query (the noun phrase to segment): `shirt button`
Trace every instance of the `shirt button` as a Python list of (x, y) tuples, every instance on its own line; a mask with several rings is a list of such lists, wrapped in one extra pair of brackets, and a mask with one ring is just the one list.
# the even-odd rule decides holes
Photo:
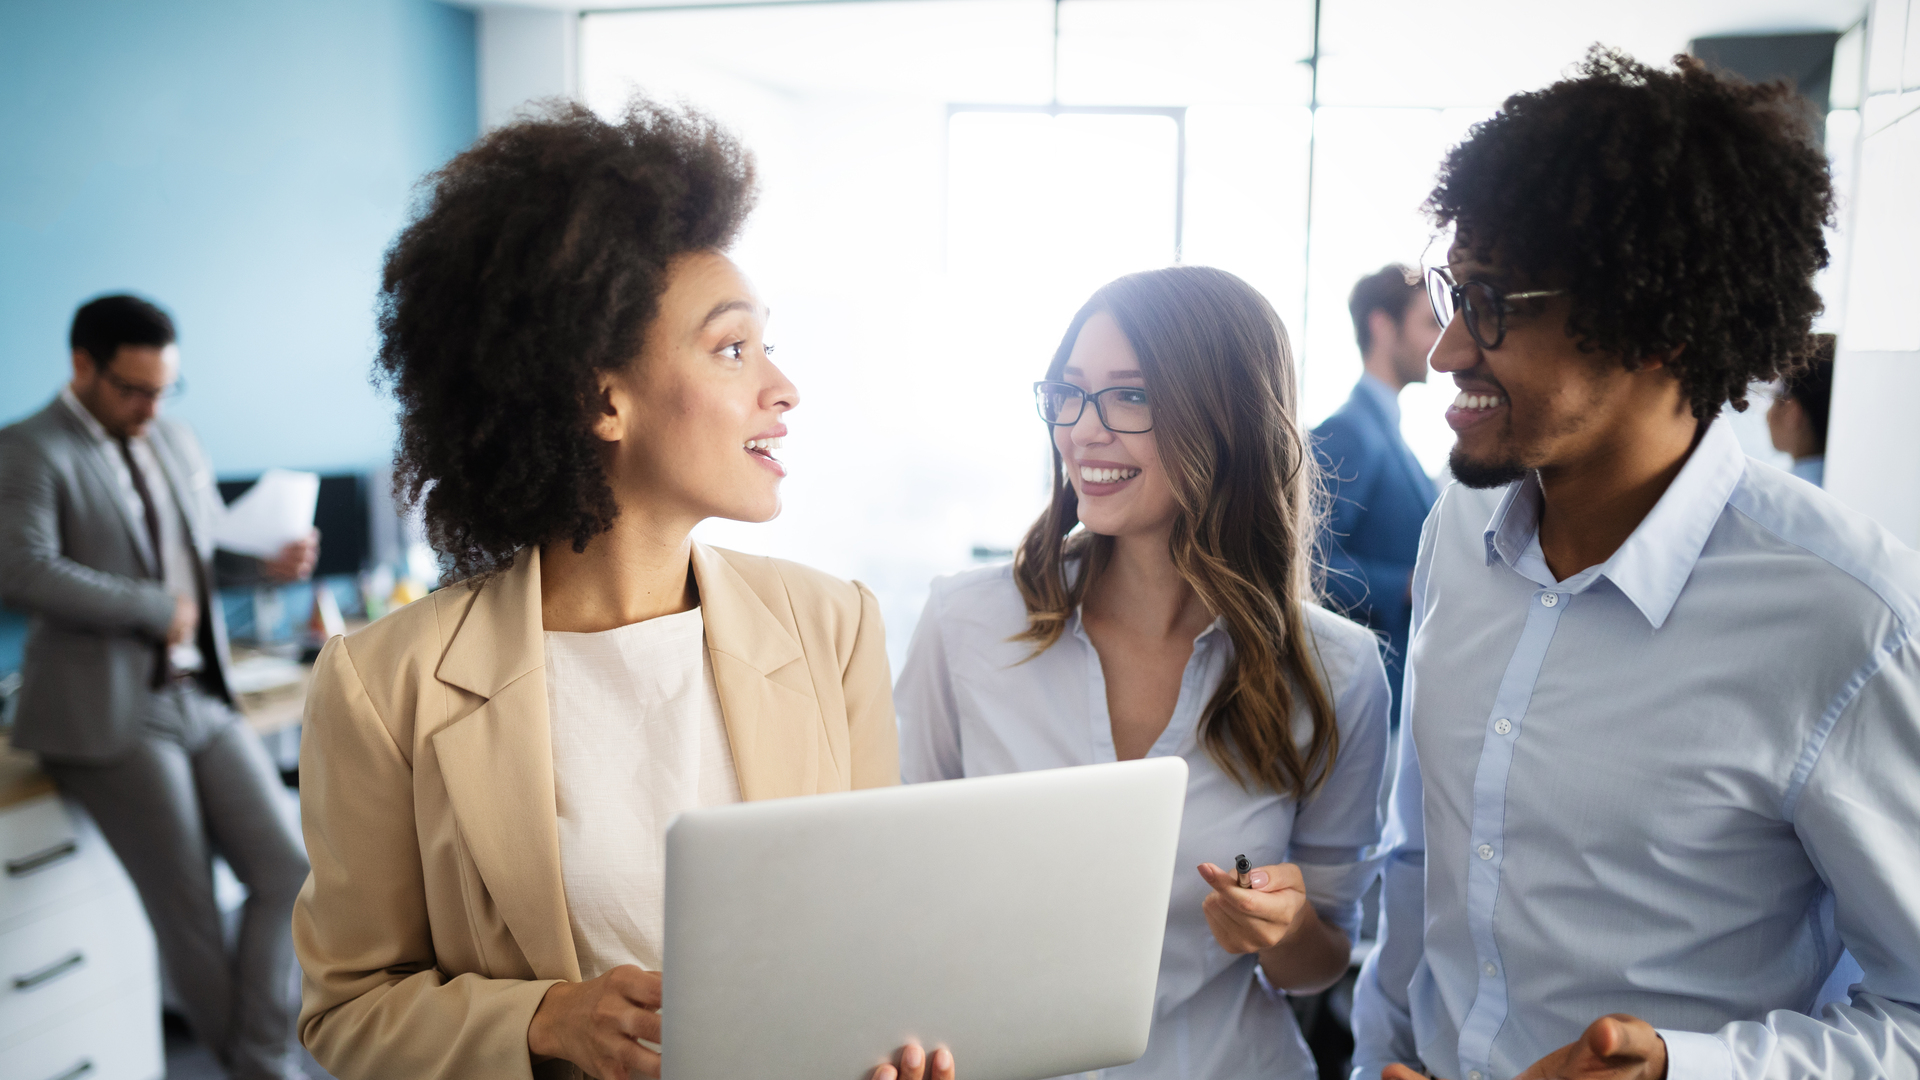
[(1484, 1080), (1483, 1074), (1476, 1070), (1468, 1073), (1468, 1080)]
[(1512, 729), (1512, 725), (1508, 719), (1502, 718), (1497, 720), (1494, 725), (1494, 729), (1497, 734), (1503, 736), (1509, 734)]
[(1558, 594), (1551, 592), (1542, 593), (1541, 602), (1545, 607), (1552, 608), (1556, 606), (1559, 602)]
[(1482, 844), (1476, 850), (1480, 859), (1485, 860), (1489, 860), (1493, 857), (1494, 850), (1492, 846), (1488, 844)]
[(1489, 976), (1493, 976), (1497, 974), (1497, 967), (1493, 962), (1488, 961), (1483, 964), (1483, 971)]

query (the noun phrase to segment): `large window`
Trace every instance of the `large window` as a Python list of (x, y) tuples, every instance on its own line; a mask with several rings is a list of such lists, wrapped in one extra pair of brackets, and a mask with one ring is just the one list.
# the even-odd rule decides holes
[[(1301, 372), (1303, 419), (1315, 424), (1345, 400), (1361, 370), (1345, 302), (1353, 281), (1389, 262), (1415, 263), (1432, 237), (1419, 209), (1443, 152), (1510, 92), (1549, 82), (1597, 36), (1653, 60), (1681, 50), (1691, 33), (1739, 30), (1725, 22), (1685, 27), (1643, 4), (1586, 12), (1576, 29), (1512, 2), (1468, 25), (1423, 5), (1323, 1), (1317, 102), (1311, 0), (883, 0), (590, 14), (582, 18), (580, 89), (590, 107), (614, 114), (634, 90), (695, 102), (732, 127), (759, 156), (764, 197), (734, 255), (770, 301), (781, 363), (802, 390), (785, 456), (792, 465), (783, 516), (769, 525), (705, 524), (703, 540), (800, 560), (868, 583), (880, 596), (897, 665), (934, 575), (965, 569), (1012, 549), (1046, 498), (1047, 433), (1032, 413), (1027, 384), (1040, 377), (1071, 316), (1094, 287), (1125, 273), (1180, 261), (1227, 268), (1265, 293), (1289, 328)], [(1423, 464), (1437, 472), (1451, 440), (1440, 415), (1453, 390), (1444, 382), (1403, 395), (1404, 431)]]

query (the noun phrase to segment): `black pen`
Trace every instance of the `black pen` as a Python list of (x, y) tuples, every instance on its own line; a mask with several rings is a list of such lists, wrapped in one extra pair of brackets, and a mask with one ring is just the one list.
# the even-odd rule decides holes
[(1236, 856), (1235, 863), (1238, 887), (1245, 889), (1251, 887), (1249, 876), (1251, 865), (1246, 855), (1242, 854)]

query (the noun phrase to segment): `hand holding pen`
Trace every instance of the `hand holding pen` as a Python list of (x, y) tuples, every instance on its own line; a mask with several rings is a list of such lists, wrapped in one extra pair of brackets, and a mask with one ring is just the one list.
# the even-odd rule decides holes
[(1229, 953), (1255, 953), (1274, 947), (1287, 938), (1310, 909), (1307, 903), (1303, 878), (1298, 867), (1287, 863), (1253, 868), (1244, 854), (1236, 858), (1233, 872), (1207, 862), (1197, 869), (1214, 891), (1203, 900), (1203, 912), (1218, 944)]
[(1321, 920), (1307, 899), (1302, 871), (1296, 864), (1284, 863), (1253, 868), (1244, 855), (1236, 858), (1233, 872), (1207, 862), (1197, 870), (1213, 891), (1202, 900), (1203, 913), (1218, 944), (1230, 954), (1257, 954), (1271, 985), (1292, 992), (1315, 992), (1335, 982), (1348, 967), (1350, 946), (1344, 931)]

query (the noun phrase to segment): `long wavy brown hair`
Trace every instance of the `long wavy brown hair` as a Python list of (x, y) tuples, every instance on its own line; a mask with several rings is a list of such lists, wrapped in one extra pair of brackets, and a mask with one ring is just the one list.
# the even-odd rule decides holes
[[(1302, 606), (1317, 600), (1312, 553), (1319, 516), (1317, 470), (1296, 416), (1296, 377), (1286, 331), (1270, 304), (1242, 279), (1216, 268), (1182, 266), (1127, 275), (1099, 289), (1072, 319), (1045, 377), (1058, 381), (1087, 319), (1104, 311), (1117, 323), (1138, 357), (1152, 410), (1155, 443), (1180, 511), (1169, 540), (1172, 562), (1210, 610), (1224, 618), (1234, 649), (1226, 671), (1201, 721), (1202, 741), (1219, 766), (1245, 788), (1258, 785), (1301, 799), (1316, 789), (1331, 769), (1340, 743), (1334, 713)], [(1054, 444), (1051, 501), (1015, 553), (1014, 576), (1028, 610), (1028, 627), (1016, 640), (1032, 641), (1038, 654), (1059, 640), (1068, 619), (1110, 562), (1114, 539), (1079, 529), (1077, 495)], [(1302, 747), (1292, 719), (1302, 706), (1311, 719), (1311, 736)]]

